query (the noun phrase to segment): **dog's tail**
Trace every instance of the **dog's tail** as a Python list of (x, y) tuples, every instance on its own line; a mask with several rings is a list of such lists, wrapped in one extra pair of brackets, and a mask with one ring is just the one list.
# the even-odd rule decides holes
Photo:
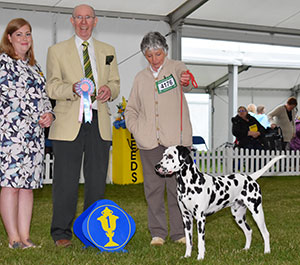
[(275, 163), (282, 158), (287, 157), (284, 155), (280, 155), (282, 156), (278, 156), (274, 158), (265, 165), (264, 167), (257, 171), (251, 174), (250, 177), (255, 180), (257, 179), (261, 176)]

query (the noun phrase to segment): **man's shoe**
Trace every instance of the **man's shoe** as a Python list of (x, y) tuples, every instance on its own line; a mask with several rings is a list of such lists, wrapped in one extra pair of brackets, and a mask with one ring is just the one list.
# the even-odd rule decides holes
[(175, 241), (177, 243), (186, 244), (186, 238), (184, 237), (181, 238)]
[(165, 241), (165, 240), (159, 237), (153, 237), (150, 243), (150, 245), (163, 245)]
[(65, 239), (62, 239), (55, 241), (55, 245), (59, 247), (65, 247), (65, 248), (70, 246), (72, 245), (71, 240)]

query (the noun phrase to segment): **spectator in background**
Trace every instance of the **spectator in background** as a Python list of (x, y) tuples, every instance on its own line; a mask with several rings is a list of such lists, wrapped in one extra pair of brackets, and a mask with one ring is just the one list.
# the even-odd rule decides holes
[(266, 114), (265, 113), (265, 107), (262, 105), (261, 105), (257, 107), (257, 113), (256, 118), (259, 123), (263, 126), (264, 126), (265, 129), (269, 127), (270, 127), (270, 123)]
[(238, 108), (238, 114), (232, 118), (232, 133), (236, 138), (237, 143), (236, 144), (237, 147), (248, 149), (257, 149), (261, 150), (264, 149), (264, 140), (265, 130), (263, 126), (253, 117), (249, 114), (247, 110), (243, 105)]
[(256, 118), (256, 105), (252, 103), (248, 105), (247, 108), (248, 114), (249, 114), (254, 117)]
[(290, 142), (290, 149), (293, 150), (300, 150), (300, 117), (298, 117), (295, 121), (295, 131), (296, 129), (295, 138), (294, 136)]
[(285, 105), (281, 105), (277, 107), (268, 114), (268, 118), (270, 122), (272, 130), (276, 127), (280, 127), (282, 131), (283, 137), (283, 149), (289, 150), (289, 143), (291, 140), (295, 135), (295, 122), (296, 113), (297, 99), (294, 97), (290, 97), (287, 101)]

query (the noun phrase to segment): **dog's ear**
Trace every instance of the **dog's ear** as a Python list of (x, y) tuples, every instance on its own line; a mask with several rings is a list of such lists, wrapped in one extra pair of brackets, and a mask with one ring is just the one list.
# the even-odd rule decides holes
[(185, 159), (190, 156), (190, 149), (184, 146), (178, 146), (176, 147), (178, 150), (180, 155)]

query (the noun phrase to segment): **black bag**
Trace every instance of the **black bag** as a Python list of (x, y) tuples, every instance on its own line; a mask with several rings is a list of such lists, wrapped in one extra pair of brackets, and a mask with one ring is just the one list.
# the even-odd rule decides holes
[(268, 128), (266, 130), (264, 145), (265, 145), (265, 149), (270, 150), (277, 150), (282, 151), (283, 149), (283, 140), (282, 131), (280, 127), (275, 127), (274, 129)]

